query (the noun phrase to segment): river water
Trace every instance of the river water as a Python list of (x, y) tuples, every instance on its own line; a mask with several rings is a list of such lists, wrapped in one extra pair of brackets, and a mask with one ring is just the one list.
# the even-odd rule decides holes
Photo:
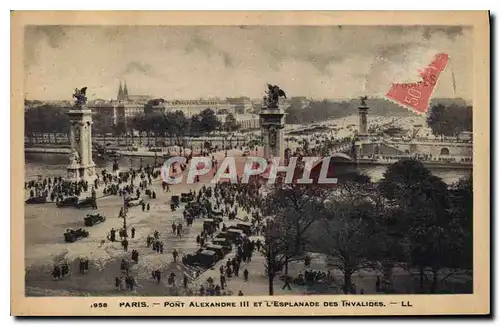
[[(35, 180), (39, 174), (45, 177), (52, 176), (65, 176), (68, 163), (68, 159), (66, 155), (60, 154), (44, 154), (30, 153), (25, 155), (25, 176), (26, 180)], [(442, 179), (446, 184), (451, 184), (470, 174), (471, 170), (465, 169), (431, 168), (431, 172)], [(377, 181), (382, 179), (387, 167), (386, 165), (365, 165), (352, 168), (371, 177), (372, 181)], [(138, 168), (141, 163), (141, 157), (119, 157), (118, 162), (121, 170), (131, 168)], [(111, 172), (113, 161), (110, 159), (96, 159), (97, 170), (106, 169)], [(143, 157), (142, 160), (144, 167), (148, 164), (154, 164), (155, 160), (153, 157)], [(162, 162), (162, 158), (157, 158), (158, 163)]]

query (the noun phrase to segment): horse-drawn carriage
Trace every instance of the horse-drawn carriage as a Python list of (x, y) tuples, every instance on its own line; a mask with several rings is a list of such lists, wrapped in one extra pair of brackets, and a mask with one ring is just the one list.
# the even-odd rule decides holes
[(81, 238), (87, 237), (89, 236), (89, 232), (81, 228), (75, 230), (69, 229), (64, 234), (64, 238), (65, 242), (72, 243)]
[(194, 200), (195, 198), (195, 194), (190, 192), (191, 193), (181, 193), (181, 202), (188, 203)]
[(84, 217), (85, 226), (92, 226), (96, 224), (104, 222), (106, 219), (105, 217), (100, 214), (87, 214), (85, 218)]
[(28, 198), (25, 202), (27, 204), (42, 204), (47, 202), (47, 198), (44, 196), (35, 196), (37, 197), (32, 197)]

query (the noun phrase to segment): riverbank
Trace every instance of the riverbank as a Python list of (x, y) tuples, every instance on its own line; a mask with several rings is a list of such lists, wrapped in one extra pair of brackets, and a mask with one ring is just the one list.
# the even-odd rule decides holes
[[(431, 161), (421, 160), (424, 166), (428, 168), (441, 169), (455, 169), (472, 170), (473, 166), (473, 162), (453, 162)], [(397, 160), (383, 160), (363, 159), (359, 159), (355, 162), (351, 162), (350, 164), (355, 164), (367, 166), (372, 165), (388, 166), (397, 162)]]

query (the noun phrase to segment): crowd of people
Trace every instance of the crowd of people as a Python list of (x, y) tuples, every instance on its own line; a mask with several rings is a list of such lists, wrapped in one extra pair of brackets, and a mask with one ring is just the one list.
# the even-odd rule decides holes
[[(251, 234), (255, 236), (262, 235), (265, 226), (260, 208), (262, 200), (259, 182), (235, 183), (224, 181), (211, 186), (204, 185), (197, 191), (191, 190), (190, 195), (194, 199), (184, 206), (183, 217), (187, 228), (191, 227), (194, 220), (205, 218), (213, 219), (217, 222), (214, 230), (203, 230), (195, 236), (198, 247), (202, 247), (212, 239), (216, 230), (226, 231), (229, 220), (238, 218), (251, 223)], [(252, 258), (263, 246), (261, 240), (251, 240), (246, 236), (234, 248), (234, 255), (218, 267), (219, 277), (208, 284), (204, 283), (193, 282), (193, 287), (189, 286), (193, 277), (183, 272), (179, 283), (174, 272), (163, 270), (163, 274), (168, 275), (166, 279), (169, 286), (173, 286), (182, 284), (186, 291), (193, 291), (205, 295), (225, 295), (234, 293), (227, 288), (232, 279), (239, 278), (246, 282), (251, 276), (247, 264), (251, 262)], [(153, 181), (160, 176), (159, 167), (147, 167), (120, 173), (111, 174), (103, 170), (92, 186), (93, 192), (101, 188), (104, 195), (119, 196), (124, 197), (124, 205), (128, 196), (135, 195), (137, 199), (144, 193), (152, 199), (158, 198), (152, 187)], [(134, 271), (131, 267), (139, 262), (139, 257), (141, 249), (136, 242), (132, 242), (134, 247), (129, 249), (129, 231), (132, 239), (136, 236), (136, 229), (124, 226), (121, 230), (112, 228), (107, 238), (112, 242), (119, 241), (127, 255), (120, 263), (121, 274), (115, 277), (116, 291), (133, 291), (137, 286), (137, 276), (133, 277)], [(88, 190), (89, 184), (83, 181), (71, 183), (58, 178), (52, 179), (48, 178), (37, 182), (30, 182), (26, 184), (26, 189), (52, 189), (57, 192), (67, 196)], [(164, 248), (164, 242), (159, 231), (155, 230), (152, 235), (148, 235), (145, 239), (145, 247), (150, 248), (160, 254), (167, 252), (172, 254), (172, 260), (174, 264), (182, 263), (180, 257), (184, 253), (176, 248)], [(185, 225), (179, 221), (170, 221), (171, 232), (161, 232), (168, 237), (172, 234), (176, 237), (183, 237)], [(150, 270), (152, 280), (158, 284), (162, 284), (162, 269), (156, 268)], [(80, 268), (81, 274), (86, 274), (88, 270), (88, 260), (83, 262)], [(59, 266), (59, 272), (52, 273), (59, 278), (69, 273)], [(125, 217), (129, 208), (125, 205), (120, 210), (119, 217)], [(142, 204), (142, 211), (150, 211), (150, 204)], [(201, 274), (196, 272), (195, 278)]]

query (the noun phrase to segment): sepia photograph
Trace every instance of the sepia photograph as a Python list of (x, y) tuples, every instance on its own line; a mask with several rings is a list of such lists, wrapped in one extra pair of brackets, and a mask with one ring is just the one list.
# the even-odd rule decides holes
[[(96, 310), (133, 308), (160, 309), (150, 314), (170, 314), (166, 309), (206, 308), (245, 307), (248, 303), (233, 300), (259, 298), (262, 311), (266, 307), (321, 309), (327, 307), (387, 309), (416, 306), (418, 298), (463, 295), (468, 299), (478, 294), (478, 278), (489, 283), (489, 261), (478, 266), (476, 242), (482, 238), (483, 260), (489, 260), (489, 80), (478, 100), (478, 61), (490, 60), (487, 42), (481, 58), (477, 56), (477, 20), (488, 35), (488, 13), (473, 13), (461, 24), (420, 17), (421, 23), (384, 24), (383, 13), (370, 24), (333, 15), (326, 24), (310, 24), (276, 19), (273, 25), (255, 20), (221, 24), (215, 18), (198, 25), (195, 18), (162, 24), (158, 15), (145, 25), (115, 18), (103, 23), (73, 23), (64, 19), (36, 23), (45, 14), (31, 12), (34, 22), (11, 16), (18, 24), (17, 82), (20, 86), (15, 108), (20, 138), (13, 148), (22, 163), (12, 185), (19, 195), (12, 218), (19, 224), (20, 237), (13, 238), (22, 296), (30, 300), (98, 297), (84, 304)], [(479, 206), (477, 186), (485, 198)], [(488, 300), (482, 291), (483, 310)], [(111, 306), (105, 298), (118, 300)]]

